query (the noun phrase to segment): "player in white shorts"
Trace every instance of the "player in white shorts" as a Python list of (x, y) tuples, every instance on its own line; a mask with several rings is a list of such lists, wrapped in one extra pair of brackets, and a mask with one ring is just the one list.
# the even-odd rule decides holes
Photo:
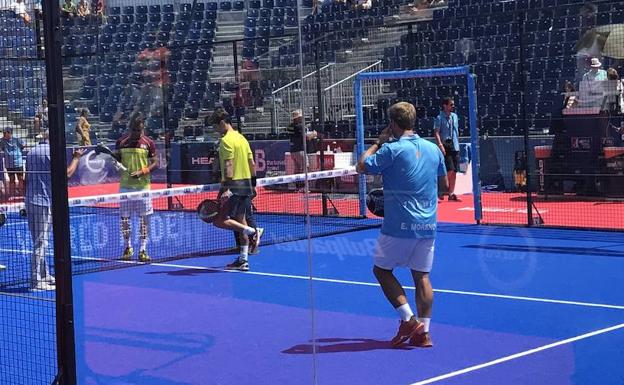
[[(401, 319), (398, 332), (391, 342), (393, 347), (398, 347), (409, 339), (411, 345), (421, 347), (431, 347), (432, 343), (429, 334), (433, 296), (429, 275), (432, 267), (437, 220), (437, 195), (439, 182), (444, 188), (448, 184), (442, 152), (432, 143), (413, 133), (416, 116), (415, 107), (409, 103), (402, 102), (389, 107), (388, 114), (391, 123), (382, 133), (376, 142), (364, 153), (357, 166), (358, 173), (379, 174), (383, 175), (384, 205), (384, 218), (381, 232), (374, 253), (374, 266), (373, 271), (387, 298), (397, 311)], [(412, 312), (403, 288), (392, 272), (395, 267), (408, 267), (411, 271), (416, 289), (416, 300), (418, 319)]]

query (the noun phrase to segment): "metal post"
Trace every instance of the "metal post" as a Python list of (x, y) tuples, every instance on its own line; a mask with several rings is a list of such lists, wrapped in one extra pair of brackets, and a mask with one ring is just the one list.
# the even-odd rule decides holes
[(531, 186), (531, 168), (529, 162), (529, 129), (526, 117), (526, 110), (525, 95), (527, 91), (527, 87), (525, 79), (525, 65), (524, 50), (525, 46), (524, 39), (524, 28), (523, 13), (518, 11), (517, 16), (517, 21), (519, 28), (519, 41), (520, 45), (519, 60), (521, 77), (520, 78), (522, 92), (521, 92), (520, 96), (522, 124), (524, 127), (524, 142), (525, 156), (526, 179), (527, 181), (526, 186), (527, 226), (533, 226), (533, 204)]
[[(319, 55), (319, 50), (318, 39), (315, 43), (315, 59), (316, 81), (316, 87), (319, 127), (321, 141), (320, 142), (320, 166), (321, 170), (325, 170), (324, 151), (323, 138), (325, 137), (324, 132), (324, 124), (325, 118), (323, 102), (323, 94), (321, 82)], [(328, 212), (326, 190), (329, 186), (321, 185), (322, 201), (322, 212), (323, 216), (327, 216)], [(303, 96), (303, 83), (302, 85), (302, 98)], [(304, 134), (304, 140), (306, 140), (305, 133)], [(303, 155), (307, 157), (307, 153)]]
[(236, 105), (242, 100), (242, 96), (240, 93), (239, 70), (238, 65), (237, 42), (233, 41), (232, 43), (234, 67), (235, 85), (235, 100), (234, 98), (235, 103), (237, 124), (238, 131), (242, 134), (242, 123), (241, 118), (239, 112), (241, 107)]
[(77, 385), (73, 308), (72, 268), (71, 263), (69, 214), (66, 169), (67, 169), (63, 94), (63, 73), (61, 53), (62, 39), (58, 1), (52, 0), (43, 0), (43, 11), (45, 59), (49, 113), (49, 131), (51, 170), (52, 205), (51, 209), (53, 220), (52, 227), (54, 236), (53, 241), (54, 260), (56, 280), (56, 316), (58, 379), (59, 385)]
[[(166, 56), (160, 51), (159, 58), (160, 66), (161, 88), (163, 103), (162, 118), (165, 131), (165, 148), (166, 170), (166, 187), (168, 188), (172, 187), (171, 180), (171, 175), (169, 167), (171, 156), (171, 135), (169, 135), (169, 130), (168, 123), (169, 119), (168, 102), (169, 89), (168, 76), (165, 76), (167, 70), (166, 65)], [(169, 210), (174, 209), (173, 198), (168, 196), (167, 201)]]

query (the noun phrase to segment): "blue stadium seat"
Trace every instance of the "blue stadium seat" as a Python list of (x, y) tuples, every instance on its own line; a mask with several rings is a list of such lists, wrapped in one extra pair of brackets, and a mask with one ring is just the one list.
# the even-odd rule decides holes
[(210, 2), (206, 4), (206, 8), (209, 10), (216, 11), (218, 10), (218, 3), (216, 2)]
[(114, 39), (113, 39), (115, 43), (126, 43), (128, 40), (128, 35), (125, 33), (117, 33), (114, 35)]
[(111, 15), (119, 15), (121, 12), (121, 8), (117, 6), (113, 7), (110, 7), (108, 10), (108, 14)]
[(220, 10), (223, 11), (230, 11), (232, 10), (232, 6), (231, 2), (227, 1), (222, 1), (218, 4), (220, 5)]
[(244, 1), (240, 0), (237, 0), (233, 2), (233, 7), (232, 5), (233, 10), (238, 11), (243, 11), (245, 6), (245, 5)]

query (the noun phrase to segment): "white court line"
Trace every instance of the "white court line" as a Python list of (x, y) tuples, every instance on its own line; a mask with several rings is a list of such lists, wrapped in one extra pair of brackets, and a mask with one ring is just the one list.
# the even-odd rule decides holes
[(499, 364), (550, 349), (563, 345), (572, 343), (577, 341), (624, 328), (624, 323), (584, 334), (528, 350), (507, 356), (487, 362), (431, 378), (410, 384), (413, 385), (424, 385), (433, 383), (485, 368), (491, 366)]
[[(320, 282), (375, 287), (379, 287), (379, 283), (346, 280), (285, 274), (252, 271), (244, 272), (219, 268), (186, 265), (163, 263), (149, 263), (149, 265), (155, 266), (185, 269), (219, 271), (229, 273), (240, 273), (259, 276), (305, 280), (310, 280)], [(434, 292), (449, 294), (463, 295), (481, 297), (525, 301), (589, 307), (602, 308), (620, 310), (624, 310), (624, 305), (619, 305), (563, 300), (535, 297), (517, 296), (500, 294), (465, 291), (446, 289), (434, 289)], [(145, 263), (134, 261), (127, 261), (115, 260), (93, 257), (71, 256), (74, 259), (122, 263), (136, 265), (145, 265)], [(21, 254), (29, 254), (32, 252), (25, 250), (0, 249), (0, 252), (11, 252)], [(416, 290), (414, 286), (404, 286), (405, 289), (412, 290)]]
[[(316, 277), (252, 271), (244, 272), (233, 270), (228, 270), (216, 268), (164, 263), (151, 263), (150, 265), (155, 266), (199, 270), (203, 270), (220, 271), (230, 273), (239, 273), (260, 276), (306, 280), (331, 283), (365, 286), (379, 287), (379, 283), (356, 281), (335, 279)], [(474, 296), (480, 297), (504, 299), (547, 303), (578, 306), (624, 310), (624, 305), (618, 305), (595, 303), (572, 301), (532, 297), (506, 295), (489, 293), (443, 289), (434, 289), (435, 292), (450, 294)], [(80, 259), (110, 261), (105, 259), (90, 257), (80, 257), (74, 256), (71, 258)], [(145, 264), (135, 261), (117, 261), (129, 264)], [(414, 286), (404, 286), (405, 289), (416, 290)]]

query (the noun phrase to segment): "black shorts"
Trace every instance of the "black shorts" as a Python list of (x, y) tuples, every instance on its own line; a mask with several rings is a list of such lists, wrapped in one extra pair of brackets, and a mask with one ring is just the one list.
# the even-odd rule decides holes
[(7, 172), (9, 175), (14, 174), (18, 176), (18, 177), (23, 176), (24, 172), (24, 170), (22, 167), (18, 167), (16, 168), (7, 168)]
[(459, 171), (459, 151), (455, 151), (445, 148), (446, 154), (444, 158), (446, 168), (447, 172), (453, 171), (455, 172)]
[(224, 206), (225, 214), (228, 218), (245, 217), (246, 213), (251, 210), (251, 196), (242, 195), (238, 195), (234, 194), (229, 198)]

